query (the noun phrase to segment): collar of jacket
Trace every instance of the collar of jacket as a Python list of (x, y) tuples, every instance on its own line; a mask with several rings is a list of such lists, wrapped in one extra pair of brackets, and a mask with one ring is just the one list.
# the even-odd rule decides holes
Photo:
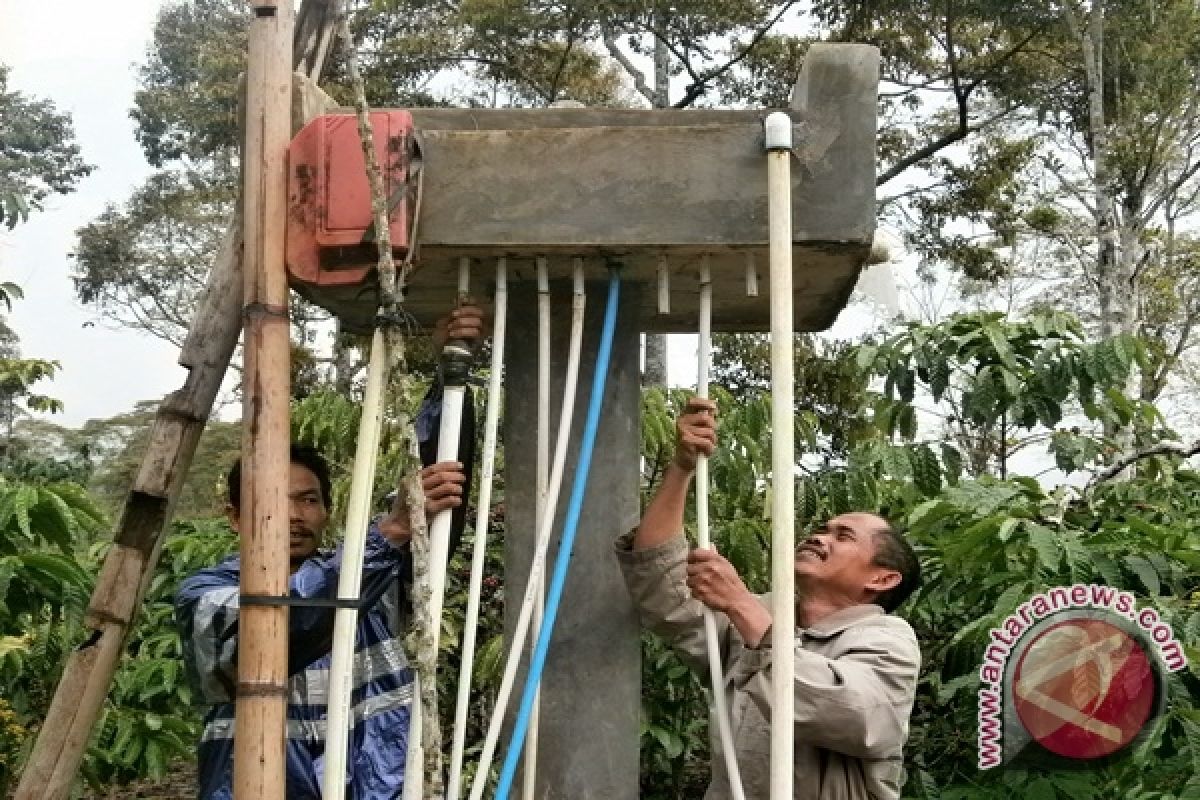
[(865, 621), (886, 614), (882, 607), (874, 604), (861, 604), (840, 609), (824, 617), (814, 624), (800, 631), (803, 635), (814, 638), (825, 639), (838, 635), (848, 628)]

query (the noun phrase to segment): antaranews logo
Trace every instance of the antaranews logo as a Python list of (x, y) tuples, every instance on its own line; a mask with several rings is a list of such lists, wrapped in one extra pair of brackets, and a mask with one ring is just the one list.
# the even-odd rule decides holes
[(979, 768), (993, 768), (1033, 749), (1036, 753), (1071, 760), (1092, 760), (1115, 754), (1133, 742), (1161, 710), (1164, 700), (1164, 673), (1179, 671), (1188, 665), (1182, 647), (1154, 608), (1137, 606), (1133, 594), (1107, 586), (1078, 584), (1046, 590), (1022, 604), (991, 632), (980, 670), (981, 686), (978, 697)]

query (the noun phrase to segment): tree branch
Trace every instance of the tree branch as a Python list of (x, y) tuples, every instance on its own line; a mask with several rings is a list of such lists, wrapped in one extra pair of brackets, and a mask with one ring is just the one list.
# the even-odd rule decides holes
[(683, 97), (672, 106), (676, 108), (686, 108), (707, 91), (709, 83), (730, 70), (748, 56), (782, 17), (795, 4), (796, 0), (788, 0), (768, 23), (757, 31), (746, 46), (740, 53), (719, 67), (698, 78), (693, 75), (694, 80), (686, 89)]
[(1148, 448), (1124, 456), (1092, 477), (1084, 493), (1089, 492), (1101, 483), (1115, 478), (1136, 462), (1152, 457), (1162, 455), (1174, 455), (1184, 459), (1200, 454), (1200, 439), (1186, 445), (1173, 442), (1161, 442)]
[(1016, 109), (1011, 107), (973, 126), (969, 124), (969, 96), (1003, 65), (1025, 49), (1028, 44), (1038, 35), (1039, 31), (1031, 32), (984, 69), (975, 79), (965, 85), (961, 84), (952, 32), (952, 21), (948, 14), (946, 22), (946, 37), (945, 46), (950, 67), (950, 79), (957, 106), (958, 124), (956, 128), (899, 161), (877, 178), (876, 186), (880, 186), (894, 178), (908, 168), (920, 162), (973, 133), (1011, 114)]
[(654, 91), (647, 85), (645, 73), (638, 69), (621, 49), (614, 36), (606, 32), (603, 38), (604, 44), (610, 56), (617, 61), (634, 82), (634, 88), (649, 102), (653, 105), (654, 101)]
[[(957, 127), (898, 161), (877, 178), (875, 186), (881, 186), (896, 177), (910, 167), (926, 159), (952, 144), (962, 140), (968, 135), (984, 128), (1016, 111), (1018, 107), (1012, 106), (974, 125), (962, 126), (962, 116)], [(964, 97), (960, 102), (966, 102)]]

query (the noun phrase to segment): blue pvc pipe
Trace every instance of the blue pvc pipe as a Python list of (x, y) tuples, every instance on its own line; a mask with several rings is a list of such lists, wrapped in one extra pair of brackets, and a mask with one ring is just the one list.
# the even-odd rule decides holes
[(562, 536), (546, 601), (543, 618), (523, 691), (521, 702), (497, 788), (496, 800), (507, 800), (522, 752), (535, 698), (543, 670), (551, 636), (568, 570), (587, 485), (591, 459), (597, 434), (615, 332), (620, 285), (619, 270), (611, 269), (605, 314), (581, 446)]

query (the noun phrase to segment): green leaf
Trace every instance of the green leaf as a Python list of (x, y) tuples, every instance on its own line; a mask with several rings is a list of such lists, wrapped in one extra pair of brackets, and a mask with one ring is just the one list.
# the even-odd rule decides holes
[(828, 494), (830, 510), (832, 514), (841, 514), (854, 510), (850, 500), (845, 472), (836, 472), (828, 476)]
[(950, 444), (942, 444), (941, 449), (941, 457), (947, 482), (953, 485), (957, 484), (963, 472), (963, 458), (959, 450)]
[(1136, 575), (1151, 596), (1157, 596), (1161, 594), (1161, 585), (1158, 573), (1147, 559), (1139, 555), (1133, 554), (1125, 556), (1123, 563)]
[(161, 746), (155, 741), (151, 740), (146, 743), (144, 757), (146, 764), (147, 773), (151, 778), (160, 779), (166, 775), (166, 759), (163, 754)]
[(1029, 785), (1024, 794), (1025, 800), (1056, 800), (1057, 794), (1053, 784), (1045, 778), (1038, 778)]
[(897, 426), (901, 436), (905, 439), (910, 441), (915, 438), (917, 431), (917, 420), (915, 408), (909, 404), (902, 405), (898, 412)]
[(1007, 542), (1011, 537), (1021, 526), (1024, 521), (1023, 519), (1010, 517), (1002, 522), (997, 535), (998, 540), (1002, 542)]
[(976, 690), (980, 683), (978, 672), (972, 671), (954, 678), (941, 684), (937, 693), (937, 700), (939, 704), (946, 704), (962, 689)]
[(1025, 527), (1030, 543), (1036, 551), (1038, 561), (1045, 573), (1052, 574), (1058, 570), (1062, 559), (1062, 549), (1055, 532), (1047, 527), (1031, 521), (1026, 521)]
[(863, 371), (873, 370), (879, 354), (879, 347), (872, 345), (862, 345), (857, 348), (855, 356), (855, 362), (858, 368)]
[(682, 740), (678, 735), (659, 726), (651, 726), (647, 731), (659, 744), (663, 749), (670, 760), (676, 758), (683, 753), (683, 744)]
[(1008, 508), (1021, 494), (1021, 490), (1009, 484), (996, 483), (990, 484), (972, 480), (947, 489), (942, 494), (942, 498), (961, 509), (978, 517), (987, 517), (1001, 508)]
[(820, 494), (812, 479), (801, 478), (798, 483), (796, 493), (799, 505), (800, 520), (804, 525), (819, 518), (821, 511)]
[(928, 444), (922, 444), (913, 448), (909, 454), (912, 464), (915, 483), (918, 489), (925, 495), (935, 495), (941, 488), (941, 469), (937, 457)]
[(912, 476), (912, 467), (906, 447), (885, 445), (881, 451), (881, 465), (886, 477), (898, 480), (905, 480)]
[(32, 486), (21, 485), (16, 488), (13, 500), (13, 514), (16, 520), (18, 528), (27, 538), (32, 538), (32, 532), (30, 510), (38, 502), (38, 489)]
[(1038, 421), (1046, 427), (1052, 428), (1062, 420), (1062, 410), (1058, 403), (1048, 397), (1041, 395), (1031, 395), (1027, 399), (1037, 416)]
[(935, 402), (940, 402), (942, 397), (950, 382), (950, 366), (948, 361), (943, 358), (937, 358), (931, 362), (929, 369), (929, 385), (930, 391)]
[(851, 505), (858, 510), (873, 510), (878, 508), (879, 502), (878, 491), (874, 474), (868, 469), (850, 469), (848, 473), (848, 487)]
[(1000, 362), (1011, 369), (1017, 369), (1018, 365), (1010, 343), (1002, 329), (994, 325), (985, 325), (983, 330), (994, 350)]

